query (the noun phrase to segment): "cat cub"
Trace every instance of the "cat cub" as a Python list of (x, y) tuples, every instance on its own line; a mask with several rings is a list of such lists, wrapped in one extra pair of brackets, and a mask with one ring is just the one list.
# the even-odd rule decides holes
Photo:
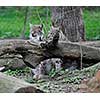
[(70, 42), (66, 36), (65, 36), (60, 28), (55, 26), (51, 26), (50, 31), (49, 30), (48, 35), (46, 39), (46, 42), (41, 44), (42, 46), (43, 48), (43, 46), (48, 49), (52, 49), (50, 48), (54, 49), (57, 45), (59, 41)]
[(55, 71), (59, 71), (63, 68), (61, 67), (62, 65), (62, 60), (59, 58), (50, 58), (52, 59), (48, 59), (43, 61), (34, 69), (32, 69), (32, 74), (35, 76), (32, 78), (36, 79), (40, 79), (45, 77), (45, 75), (49, 75), (50, 71), (53, 69), (55, 69)]
[(68, 42), (68, 38), (65, 36), (60, 28), (60, 27), (55, 26), (51, 26), (47, 39), (49, 40), (53, 40), (54, 39), (52, 38), (57, 39), (57, 43), (59, 39), (59, 41), (64, 41)]

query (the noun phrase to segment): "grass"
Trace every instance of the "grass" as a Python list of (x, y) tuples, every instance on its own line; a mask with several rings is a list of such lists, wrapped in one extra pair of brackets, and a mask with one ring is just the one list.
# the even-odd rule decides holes
[(0, 26), (1, 24), (0, 31), (0, 36), (1, 38), (5, 38), (18, 37), (19, 36), (23, 26), (23, 21), (24, 19), (21, 12), (18, 12), (14, 9), (6, 9), (8, 10), (4, 9), (2, 10), (0, 10)]
[(99, 39), (100, 41), (100, 9), (90, 11), (85, 9), (83, 15), (84, 23), (85, 25), (86, 37), (88, 40), (94, 40), (97, 39), (95, 40)]
[[(23, 30), (24, 20), (25, 9), (19, 11), (18, 9), (17, 11), (15, 7), (12, 8), (4, 9), (0, 9), (0, 38), (10, 38), (19, 37), (21, 34)], [(84, 9), (83, 17), (85, 26), (86, 34), (86, 38), (89, 40), (100, 39), (100, 9), (94, 10), (90, 10)], [(29, 35), (29, 23), (32, 22), (34, 24), (40, 24), (40, 20), (38, 16), (39, 13), (43, 22), (45, 25), (48, 31), (51, 23), (50, 12), (49, 10), (48, 13), (49, 11), (48, 21), (47, 19), (47, 9), (43, 7), (37, 7), (39, 8), (33, 7), (31, 9), (32, 13), (30, 17), (28, 19), (26, 26), (26, 30), (25, 34), (27, 38)], [(38, 14), (37, 10), (38, 9)]]
[[(13, 8), (10, 8), (6, 9), (0, 9), (0, 38), (12, 38), (16, 37), (15, 38), (20, 36), (23, 30), (24, 23), (24, 19), (25, 9), (20, 11), (15, 9), (16, 8), (11, 9)], [(36, 9), (33, 9), (32, 14), (32, 15), (27, 22), (26, 26), (26, 30), (25, 34), (27, 38), (29, 35), (29, 23), (32, 22), (34, 24), (40, 24), (40, 20), (37, 16)], [(43, 22), (47, 28), (47, 31), (49, 27), (47, 25), (47, 21), (45, 15), (45, 9), (43, 9), (43, 6), (41, 11), (40, 9), (41, 9), (40, 7), (39, 9), (39, 13)], [(49, 18), (48, 25), (50, 25), (50, 17), (49, 16), (48, 20)]]

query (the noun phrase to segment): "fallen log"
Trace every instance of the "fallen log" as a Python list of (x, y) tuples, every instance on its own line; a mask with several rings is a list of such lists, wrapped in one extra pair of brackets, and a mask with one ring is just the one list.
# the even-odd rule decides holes
[(82, 42), (83, 45), (89, 46), (96, 47), (100, 48), (100, 41), (85, 41), (87, 42)]
[(1, 57), (6, 54), (19, 54), (21, 55), (24, 62), (29, 66), (33, 68), (34, 67), (38, 64), (43, 60), (47, 59), (48, 58), (54, 57), (58, 57), (66, 59), (67, 58), (71, 58), (80, 59), (81, 56), (80, 47), (82, 48), (82, 58), (85, 60), (91, 61), (95, 61), (99, 62), (100, 60), (100, 49), (95, 47), (89, 46), (82, 44), (81, 45), (78, 43), (73, 43), (59, 42), (57, 46), (58, 47), (52, 50), (43, 49), (35, 45), (32, 45), (27, 42), (27, 40), (13, 39), (11, 40), (0, 40), (0, 57)]
[(39, 89), (38, 89), (34, 86), (26, 82), (16, 78), (9, 76), (6, 75), (0, 72), (0, 93), (43, 93), (43, 91)]
[[(66, 52), (67, 50), (70, 56), (72, 52), (72, 54), (75, 53), (77, 58), (79, 56), (80, 56), (80, 47), (82, 50), (82, 52), (83, 58), (88, 59), (93, 59), (100, 60), (100, 55), (97, 53), (100, 53), (100, 49), (89, 45), (86, 45), (78, 43), (69, 43), (59, 42), (59, 46), (58, 44), (59, 50), (61, 48), (63, 53), (66, 55), (67, 54), (68, 55)], [(94, 57), (95, 54), (96, 57)], [(79, 54), (79, 55), (78, 55), (78, 54)]]

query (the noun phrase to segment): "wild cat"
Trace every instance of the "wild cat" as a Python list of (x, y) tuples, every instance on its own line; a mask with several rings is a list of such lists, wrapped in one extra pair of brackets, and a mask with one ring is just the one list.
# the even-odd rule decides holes
[(50, 31), (48, 33), (48, 37), (47, 35), (46, 42), (45, 43), (41, 43), (42, 47), (44, 46), (45, 48), (50, 49), (55, 48), (57, 45), (59, 41), (68, 42), (70, 42), (66, 36), (65, 36), (60, 28), (61, 27), (51, 26)]
[(32, 44), (37, 45), (43, 47), (51, 48), (55, 47), (58, 43), (58, 41), (64, 41), (69, 42), (67, 38), (63, 33), (60, 28), (52, 25), (49, 32), (48, 31), (48, 35), (46, 39), (44, 36), (43, 25), (36, 25), (30, 24), (30, 33), (29, 38), (30, 38), (29, 42)]
[(40, 25), (36, 25), (30, 24), (30, 33), (29, 38), (30, 38), (29, 42), (32, 44), (40, 46), (41, 43), (43, 43), (45, 38), (44, 37), (43, 25), (42, 24)]
[[(30, 37), (29, 35), (30, 39), (30, 43), (41, 46), (41, 47), (50, 48), (55, 48), (59, 40), (60, 41), (67, 41), (69, 40), (65, 37), (60, 29), (60, 28), (52, 26), (51, 27), (50, 32), (49, 30), (47, 38), (44, 38), (43, 33), (44, 35), (43, 29), (43, 25), (34, 25), (30, 24)], [(56, 70), (61, 69), (62, 60), (59, 58), (50, 58), (52, 59), (48, 59), (43, 61), (34, 69), (32, 69), (32, 73), (34, 74), (34, 78), (36, 79), (40, 79), (41, 78), (46, 74), (48, 74), (51, 70), (53, 68)]]
[[(65, 36), (60, 28), (60, 27), (53, 26), (52, 25), (47, 38), (48, 40), (52, 40), (53, 38), (53, 37), (57, 36), (57, 39), (60, 41), (66, 41), (67, 43), (68, 39), (66, 36)], [(57, 34), (57, 35), (56, 36), (56, 34)]]
[(43, 61), (34, 69), (32, 69), (32, 74), (35, 76), (32, 78), (36, 79), (40, 79), (45, 77), (45, 75), (48, 75), (52, 69), (55, 69), (55, 71), (60, 71), (62, 68), (62, 60), (59, 58), (50, 58), (52, 59), (48, 59)]

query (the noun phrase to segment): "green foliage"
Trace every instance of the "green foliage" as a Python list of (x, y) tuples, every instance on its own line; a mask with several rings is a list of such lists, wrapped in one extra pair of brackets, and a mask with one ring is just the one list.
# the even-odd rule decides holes
[(50, 77), (54, 77), (56, 74), (56, 72), (54, 68), (50, 71), (49, 75)]
[(24, 74), (25, 73), (29, 73), (30, 72), (30, 68), (26, 67), (27, 68), (22, 69), (10, 70), (10, 69), (4, 72), (4, 73), (8, 75), (17, 76), (18, 75), (19, 76), (23, 73)]
[[(0, 38), (15, 38), (20, 36), (23, 30), (24, 22), (25, 13), (25, 9), (23, 6), (23, 10), (18, 10), (14, 7), (10, 7), (12, 8), (0, 9)], [(25, 34), (27, 38), (29, 35), (29, 23), (31, 22), (33, 24), (39, 24), (41, 23), (37, 13), (37, 10), (39, 11), (38, 14), (39, 13), (41, 18), (43, 22), (46, 27), (47, 30), (49, 30), (50, 22), (50, 12), (49, 14), (48, 21), (45, 19), (47, 19), (46, 14), (46, 9), (43, 7), (32, 7), (31, 10), (32, 15), (28, 18), (28, 20), (26, 24), (26, 30)], [(45, 28), (44, 31), (46, 31)]]
[(24, 18), (23, 13), (22, 11), (17, 11), (17, 10), (13, 8), (10, 8), (6, 9), (0, 9), (0, 27), (1, 25), (0, 30), (0, 37), (3, 38), (7, 38), (18, 37), (20, 34), (23, 26), (23, 22)]
[[(23, 8), (20, 10), (16, 9), (16, 7), (9, 7), (5, 9), (0, 9), (0, 38), (10, 38), (19, 37), (21, 34), (23, 30), (25, 13), (25, 7), (21, 7)], [(89, 40), (96, 40), (100, 39), (100, 9), (98, 8), (89, 10), (87, 7), (85, 10), (84, 8), (83, 14), (84, 24), (85, 22), (86, 38)], [(50, 28), (51, 20), (50, 9), (48, 9), (45, 7), (30, 7), (29, 9), (31, 12), (31, 16), (28, 17), (28, 20), (26, 26), (26, 30), (25, 34), (27, 38), (29, 35), (29, 24), (30, 22), (34, 24), (40, 24), (41, 22), (38, 16), (38, 12), (40, 16), (42, 21), (44, 24), (46, 28), (46, 31), (44, 27), (45, 35), (47, 35), (47, 33), (46, 33), (49, 29)], [(47, 14), (48, 12), (48, 16), (47, 18)]]
[(53, 78), (54, 77), (57, 75), (65, 74), (63, 73), (66, 72), (62, 69), (58, 70), (55, 70), (54, 68), (50, 71), (49, 76), (49, 77)]
[(100, 9), (98, 8), (94, 10), (89, 11), (91, 10), (89, 10), (85, 9), (83, 14), (84, 24), (85, 24), (86, 38), (89, 40), (100, 40)]
[(81, 81), (81, 77), (80, 76), (76, 76), (74, 77), (68, 77), (63, 79), (63, 82), (70, 83), (79, 84)]

